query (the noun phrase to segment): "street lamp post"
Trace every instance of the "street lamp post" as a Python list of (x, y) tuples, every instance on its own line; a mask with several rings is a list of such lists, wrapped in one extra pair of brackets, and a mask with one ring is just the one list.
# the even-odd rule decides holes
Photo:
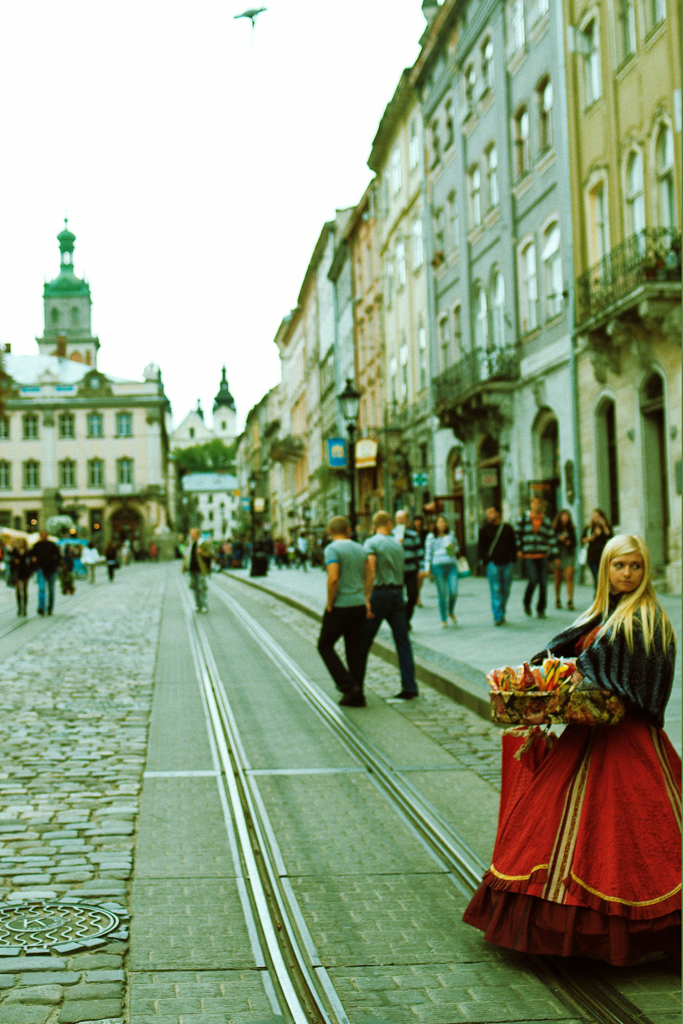
[(345, 390), (338, 396), (342, 414), (346, 422), (349, 441), (348, 446), (349, 454), (348, 459), (350, 486), (350, 502), (349, 517), (351, 525), (352, 538), (356, 539), (356, 530), (357, 518), (356, 514), (355, 471), (355, 438), (360, 400), (361, 396), (354, 386), (351, 378), (347, 378)]
[(249, 476), (248, 483), (250, 498), (251, 530), (251, 575), (254, 575), (254, 562), (256, 535), (255, 500), (255, 495), (258, 479), (253, 471)]

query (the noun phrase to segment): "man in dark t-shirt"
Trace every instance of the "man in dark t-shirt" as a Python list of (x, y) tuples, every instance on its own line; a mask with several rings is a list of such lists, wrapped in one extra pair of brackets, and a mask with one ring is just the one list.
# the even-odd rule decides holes
[[(33, 547), (31, 551), (31, 557), (37, 569), (38, 595), (38, 615), (45, 615), (46, 611), (48, 615), (53, 615), (55, 582), (61, 559), (59, 548), (50, 538), (46, 530), (40, 532), (40, 539)], [(47, 610), (46, 607), (46, 590), (47, 592)]]

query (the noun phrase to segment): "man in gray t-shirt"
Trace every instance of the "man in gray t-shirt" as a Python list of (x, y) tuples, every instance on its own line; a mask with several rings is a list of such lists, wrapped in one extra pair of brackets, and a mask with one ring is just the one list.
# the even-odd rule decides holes
[[(327, 574), (327, 600), (318, 643), (318, 650), (336, 685), (343, 694), (340, 704), (346, 706), (365, 706), (363, 683), (366, 658), (363, 645), (363, 630), (369, 607), (371, 584), (368, 554), (362, 546), (351, 539), (351, 524), (345, 516), (336, 516), (329, 522), (328, 531), (332, 539), (325, 549), (325, 559)], [(334, 650), (334, 645), (343, 636), (348, 669)]]
[(404, 570), (404, 554), (402, 546), (392, 534), (393, 524), (391, 516), (386, 511), (379, 511), (372, 517), (376, 533), (364, 543), (368, 553), (372, 580), (372, 589), (369, 613), (365, 623), (363, 640), (366, 658), (382, 622), (386, 619), (392, 631), (399, 661), (402, 689), (395, 697), (408, 700), (418, 695), (418, 691), (415, 676), (413, 655), (408, 633), (405, 602), (403, 598)]

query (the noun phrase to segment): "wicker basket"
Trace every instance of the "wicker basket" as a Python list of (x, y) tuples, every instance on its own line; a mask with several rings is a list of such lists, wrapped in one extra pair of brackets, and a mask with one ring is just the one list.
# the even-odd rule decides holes
[(605, 694), (598, 689), (569, 690), (567, 686), (549, 691), (495, 691), (490, 693), (492, 719), (497, 722), (516, 725), (570, 724), (585, 725), (613, 725), (622, 720), (625, 714), (625, 707), (620, 698), (614, 694)]

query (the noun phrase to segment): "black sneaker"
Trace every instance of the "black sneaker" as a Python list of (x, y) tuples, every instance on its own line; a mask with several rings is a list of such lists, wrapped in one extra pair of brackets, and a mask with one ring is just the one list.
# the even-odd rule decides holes
[(38, 608), (37, 610), (38, 614), (42, 616), (45, 614), (44, 609)]
[(405, 691), (402, 691), (396, 694), (395, 694), (393, 699), (411, 700), (418, 696), (419, 694)]
[(545, 612), (538, 612), (536, 616), (540, 619), (547, 619), (548, 617)]
[(524, 605), (524, 609), (525, 613), (528, 617), (532, 617), (532, 611), (530, 606)]
[(360, 688), (355, 688), (347, 693), (340, 699), (339, 704), (340, 706), (361, 707), (366, 707), (366, 701), (363, 692)]

